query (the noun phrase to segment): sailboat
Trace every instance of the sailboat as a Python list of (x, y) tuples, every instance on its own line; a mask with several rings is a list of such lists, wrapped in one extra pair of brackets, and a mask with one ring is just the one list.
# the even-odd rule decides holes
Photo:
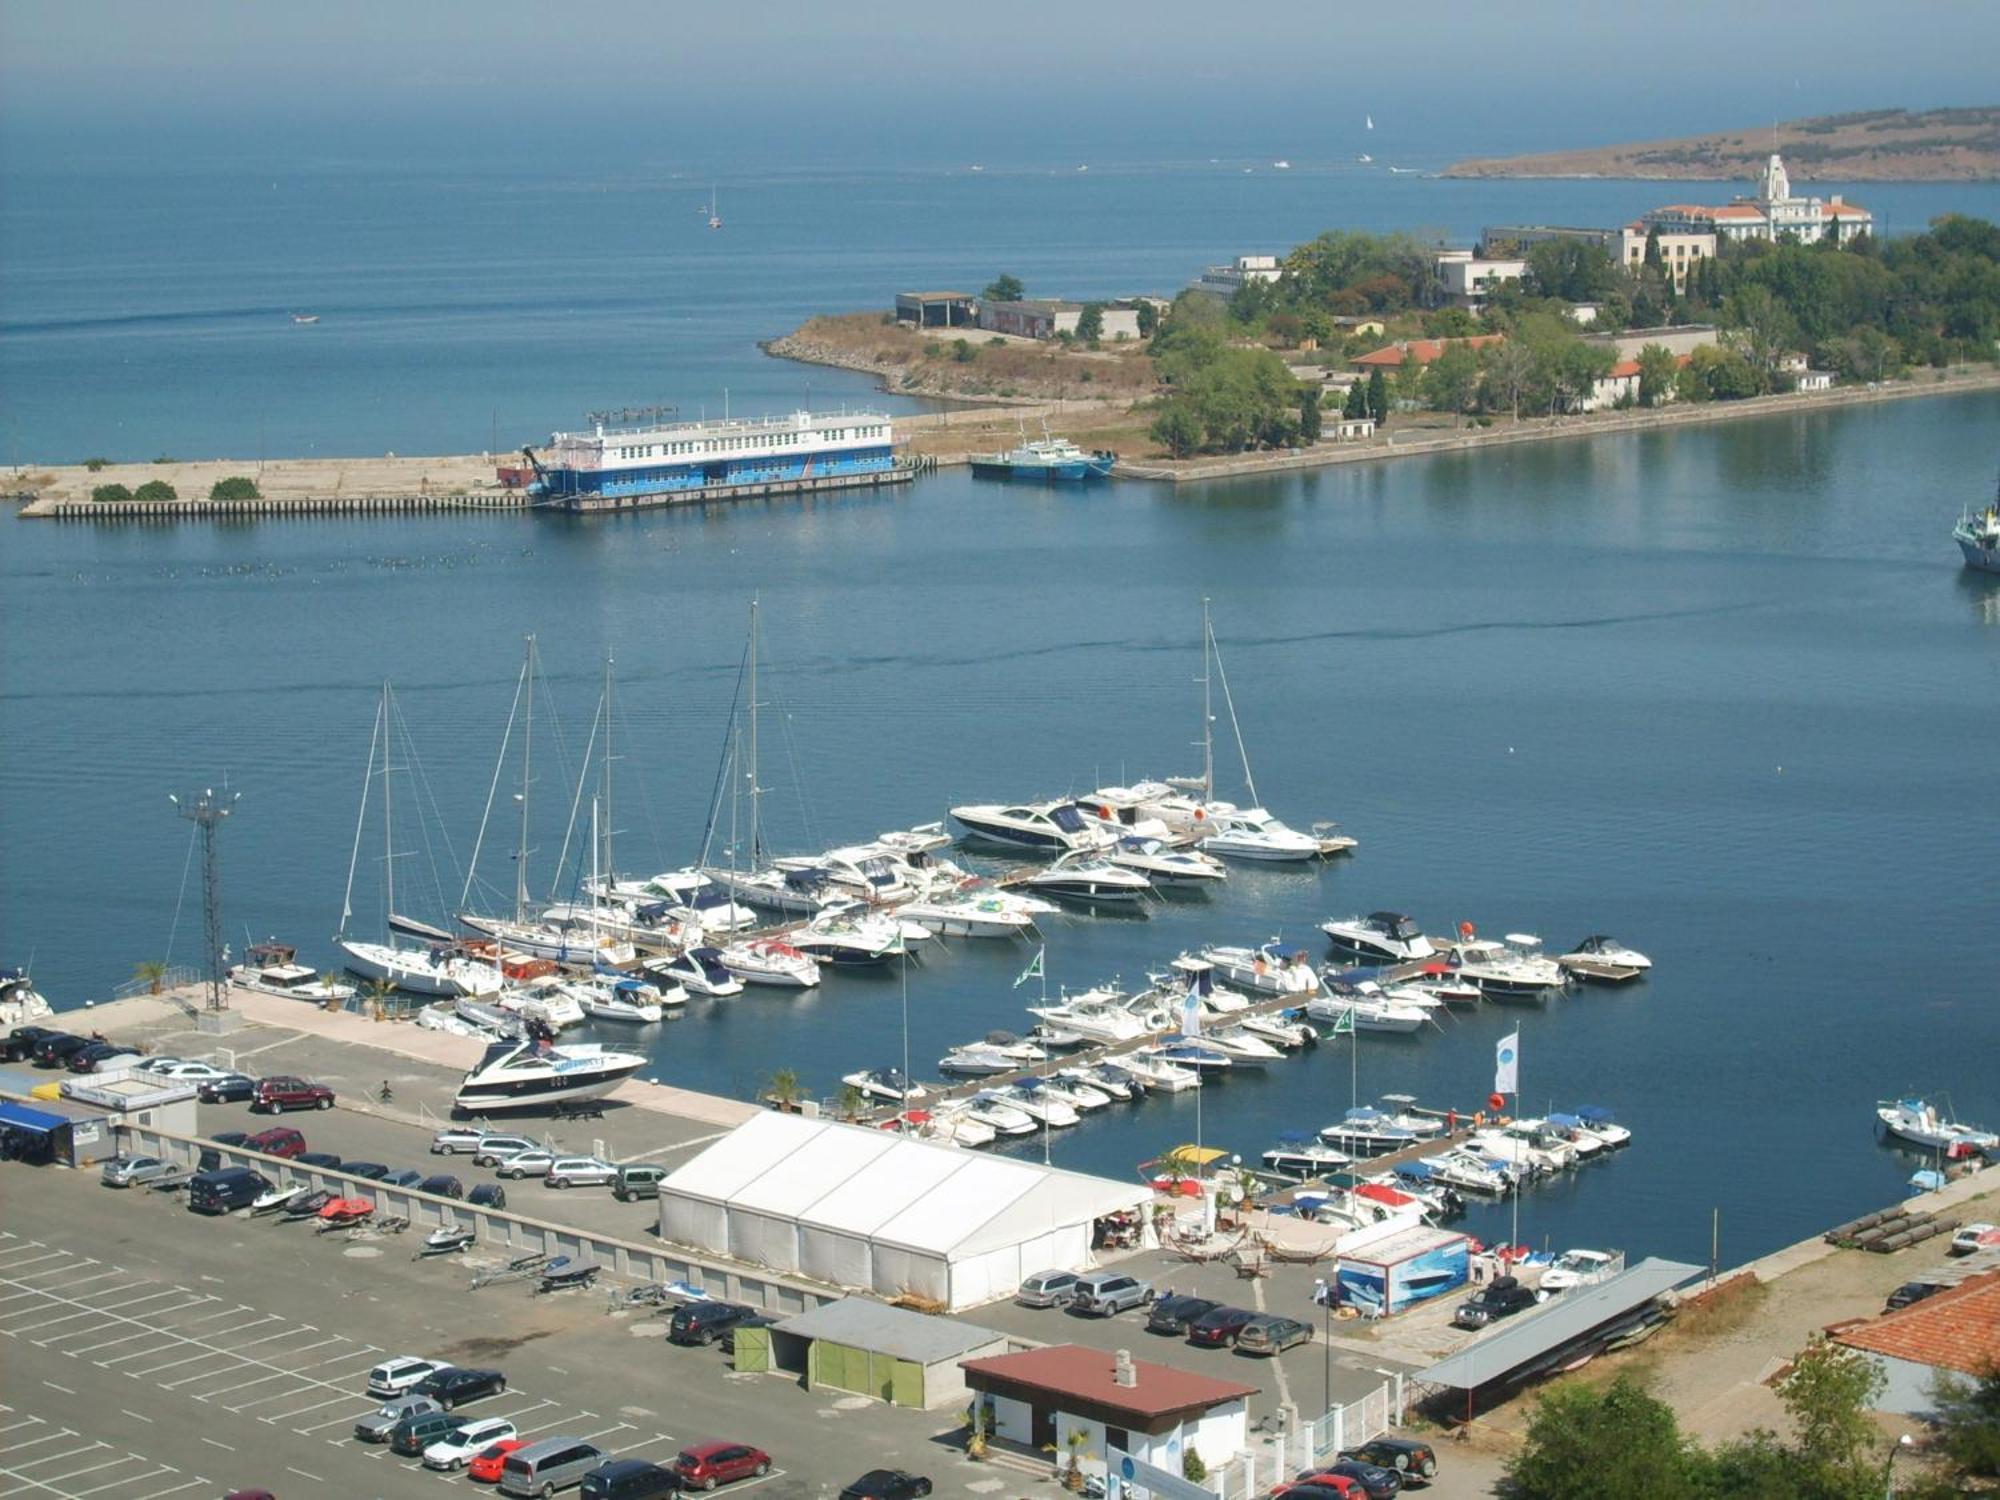
[[(392, 780), (392, 739), (396, 718), (392, 688), (385, 682), (379, 699), (340, 924), (334, 940), (345, 956), (345, 968), (359, 976), (413, 993), (444, 997), (489, 996), (501, 990), (503, 978), (495, 969), (469, 959), (447, 942), (432, 942), (416, 949), (399, 946), (397, 936), (414, 928), (433, 933), (439, 930), (397, 916), (395, 909), (395, 861)], [(355, 875), (360, 855), (370, 783), (380, 774), (384, 831), (383, 890), (388, 942), (366, 942), (349, 936)], [(378, 772), (376, 761), (378, 747), (382, 757)]]
[[(1374, 161), (1372, 156), (1365, 152), (1358, 156), (1357, 161), (1362, 164), (1370, 164)], [(1364, 115), (1365, 130), (1372, 132), (1375, 127), (1371, 115)]]
[(712, 186), (709, 208), (708, 227), (711, 231), (723, 229), (723, 221), (719, 212), (719, 192)]

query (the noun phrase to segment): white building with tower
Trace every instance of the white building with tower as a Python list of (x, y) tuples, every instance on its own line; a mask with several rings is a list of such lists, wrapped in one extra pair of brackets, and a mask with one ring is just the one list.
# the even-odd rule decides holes
[(1777, 240), (1789, 239), (1805, 245), (1827, 240), (1839, 245), (1873, 232), (1872, 214), (1860, 205), (1849, 203), (1839, 193), (1827, 198), (1795, 195), (1780, 154), (1773, 152), (1760, 175), (1756, 193), (1719, 206), (1676, 204), (1656, 209), (1644, 216), (1641, 223), (1659, 230), (1662, 237), (1678, 234), (1713, 235), (1720, 241)]

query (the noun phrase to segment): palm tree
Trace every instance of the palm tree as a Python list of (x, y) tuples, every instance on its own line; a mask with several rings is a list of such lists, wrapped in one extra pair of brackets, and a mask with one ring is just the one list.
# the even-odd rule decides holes
[(1074, 1492), (1082, 1490), (1083, 1478), (1080, 1463), (1081, 1455), (1089, 1440), (1087, 1432), (1082, 1427), (1071, 1427), (1066, 1440), (1069, 1453), (1068, 1464), (1062, 1479), (1064, 1487)]
[(800, 1081), (795, 1069), (783, 1068), (772, 1073), (768, 1085), (768, 1097), (780, 1112), (795, 1112), (801, 1091)]
[(136, 964), (133, 979), (146, 985), (148, 994), (156, 996), (162, 993), (166, 976), (170, 966), (163, 960), (149, 960)]
[(373, 979), (365, 986), (364, 993), (378, 1019), (383, 1015), (392, 999), (398, 992), (397, 987), (393, 982), (383, 979)]
[(864, 1108), (865, 1100), (861, 1092), (856, 1086), (849, 1084), (844, 1087), (839, 1097), (839, 1106), (842, 1118), (850, 1122), (856, 1120)]

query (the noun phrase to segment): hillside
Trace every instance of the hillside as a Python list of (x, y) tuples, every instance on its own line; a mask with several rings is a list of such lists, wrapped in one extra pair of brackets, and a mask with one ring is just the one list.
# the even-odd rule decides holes
[(1801, 120), (1779, 125), (1670, 140), (1505, 158), (1463, 160), (1446, 169), (1445, 177), (1684, 179), (1744, 180), (1753, 177), (1774, 148), (1782, 153), (1792, 181), (1955, 181), (2000, 179), (2000, 106), (1925, 111), (1881, 110)]

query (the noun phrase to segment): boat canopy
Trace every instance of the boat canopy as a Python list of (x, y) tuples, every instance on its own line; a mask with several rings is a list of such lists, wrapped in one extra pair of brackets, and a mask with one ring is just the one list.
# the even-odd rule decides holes
[(1220, 1148), (1200, 1147), (1190, 1144), (1183, 1144), (1166, 1153), (1167, 1158), (1184, 1163), (1202, 1166), (1207, 1166), (1225, 1158), (1229, 1152)]
[(1430, 1180), (1434, 1174), (1434, 1169), (1427, 1161), (1417, 1160), (1403, 1163), (1396, 1168), (1397, 1174), (1411, 1180), (1420, 1182)]
[(663, 902), (651, 902), (636, 907), (635, 914), (640, 921), (648, 923), (656, 922), (665, 917), (670, 908), (669, 903)]
[(1588, 1124), (1599, 1124), (1610, 1123), (1615, 1118), (1610, 1110), (1597, 1106), (1582, 1106), (1575, 1111), (1576, 1117)]
[(1075, 804), (1067, 804), (1053, 809), (1050, 815), (1052, 821), (1064, 832), (1071, 833), (1082, 831), (1086, 826), (1079, 810)]
[(1549, 1124), (1565, 1129), (1577, 1129), (1585, 1123), (1580, 1116), (1571, 1114), (1552, 1114), (1546, 1117)]
[(784, 872), (784, 882), (786, 886), (795, 889), (812, 889), (826, 884), (830, 878), (829, 871), (818, 867), (808, 867), (801, 869), (789, 869)]

